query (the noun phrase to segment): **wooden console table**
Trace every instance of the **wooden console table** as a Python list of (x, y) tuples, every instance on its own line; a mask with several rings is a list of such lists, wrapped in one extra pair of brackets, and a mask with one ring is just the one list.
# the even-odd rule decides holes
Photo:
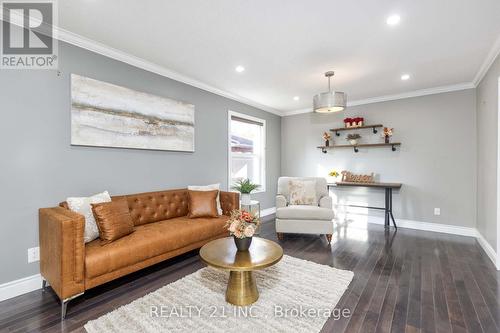
[(392, 189), (400, 189), (403, 185), (400, 183), (381, 183), (377, 182), (371, 183), (347, 182), (338, 182), (334, 183), (327, 183), (328, 190), (332, 187), (362, 187), (377, 188), (381, 188), (385, 189), (385, 207), (377, 207), (354, 205), (349, 205), (347, 206), (365, 208), (371, 209), (384, 210), (385, 214), (385, 226), (386, 228), (390, 226), (390, 221), (392, 218), (393, 225), (397, 230), (397, 226), (392, 212)]

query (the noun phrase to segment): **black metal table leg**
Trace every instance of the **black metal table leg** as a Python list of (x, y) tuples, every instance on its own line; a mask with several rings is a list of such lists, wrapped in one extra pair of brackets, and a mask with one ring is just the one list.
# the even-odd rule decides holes
[(385, 190), (385, 205), (384, 209), (385, 215), (385, 222), (384, 224), (386, 228), (388, 228), (390, 224), (390, 211), (389, 194), (389, 190), (387, 187)]
[(395, 228), (396, 229), (397, 229), (397, 225), (396, 225), (392, 210), (392, 188), (389, 188), (389, 208), (390, 216), (392, 220), (393, 224)]

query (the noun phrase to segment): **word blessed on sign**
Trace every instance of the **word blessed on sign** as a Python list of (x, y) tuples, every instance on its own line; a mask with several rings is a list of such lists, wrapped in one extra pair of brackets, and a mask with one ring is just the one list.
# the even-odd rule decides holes
[(343, 171), (341, 172), (342, 176), (342, 182), (350, 182), (369, 183), (373, 183), (374, 181), (374, 174), (372, 173), (369, 175), (357, 175), (352, 173), (348, 171)]

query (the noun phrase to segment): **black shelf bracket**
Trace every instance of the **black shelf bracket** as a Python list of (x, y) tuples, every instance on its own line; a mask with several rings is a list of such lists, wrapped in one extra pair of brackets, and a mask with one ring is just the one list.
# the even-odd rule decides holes
[(353, 148), (355, 153), (358, 153), (359, 151), (358, 147), (354, 146)]
[(373, 134), (377, 134), (378, 132), (377, 128), (375, 127), (373, 127)]
[(394, 145), (393, 144), (391, 150), (394, 151), (396, 151), (396, 146)]
[(322, 153), (326, 154), (327, 152), (326, 148), (322, 148)]
[(335, 131), (335, 134), (337, 137), (341, 135), (340, 134), (339, 131)]

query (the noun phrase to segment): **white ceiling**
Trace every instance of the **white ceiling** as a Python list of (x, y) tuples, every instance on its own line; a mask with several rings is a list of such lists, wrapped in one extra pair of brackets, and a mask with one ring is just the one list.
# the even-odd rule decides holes
[[(350, 101), (361, 100), (431, 88), (472, 82), (500, 35), (500, 0), (359, 0), (355, 1), (335, 0), (153, 0), (146, 1), (128, 0), (73, 0), (59, 2), (59, 26), (63, 29), (137, 57), (229, 93), (285, 113), (311, 107), (313, 94), (327, 90), (327, 82), (323, 75), (326, 70), (335, 70), (334, 88), (347, 92)], [(385, 19), (394, 12), (402, 17), (398, 26), (388, 26)], [(401, 81), (400, 76), (404, 73), (412, 74), (409, 81)], [(242, 73), (236, 73), (234, 69), (239, 64), (247, 69)], [(299, 101), (292, 100), (294, 96), (301, 96)]]

